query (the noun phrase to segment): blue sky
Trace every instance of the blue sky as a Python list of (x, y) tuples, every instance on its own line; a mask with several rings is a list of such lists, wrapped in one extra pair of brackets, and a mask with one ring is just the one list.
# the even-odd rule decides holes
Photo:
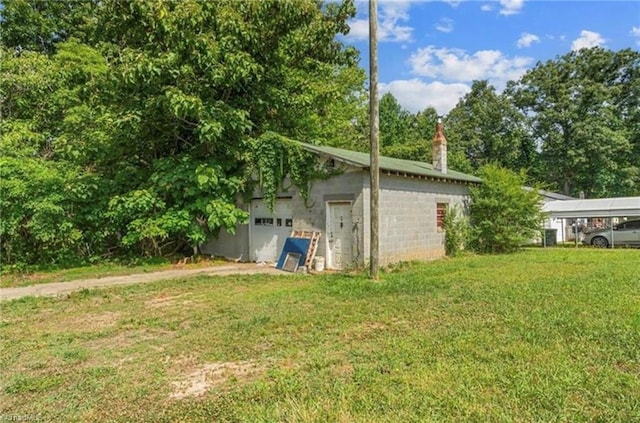
[[(419, 1), (379, 0), (378, 8), (379, 70), (380, 93), (391, 91), (404, 107), (413, 113), (433, 105), (441, 115), (447, 113), (469, 89), (473, 80), (487, 79), (500, 91), (509, 79), (517, 79), (539, 61), (545, 61), (584, 47), (600, 46), (614, 50), (627, 48), (640, 49), (640, 1), (612, 1), (470, 0)], [(361, 66), (368, 71), (368, 1), (359, 1), (357, 17), (350, 21), (351, 32), (343, 41), (358, 48), (361, 53)]]

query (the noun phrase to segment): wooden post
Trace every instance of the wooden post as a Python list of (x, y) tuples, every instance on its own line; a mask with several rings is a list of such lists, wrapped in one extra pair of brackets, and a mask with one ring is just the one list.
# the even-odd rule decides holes
[(377, 40), (377, 0), (369, 0), (369, 55), (370, 73), (369, 77), (370, 83), (370, 146), (371, 150), (370, 157), (370, 275), (372, 279), (377, 280), (379, 267), (379, 121), (378, 98), (378, 63)]

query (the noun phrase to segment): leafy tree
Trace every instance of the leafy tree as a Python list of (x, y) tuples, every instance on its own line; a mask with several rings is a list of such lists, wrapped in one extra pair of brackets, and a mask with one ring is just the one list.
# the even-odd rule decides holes
[[(364, 78), (356, 66), (356, 52), (335, 41), (335, 34), (347, 31), (346, 21), (355, 11), (352, 3), (319, 5), (310, 1), (274, 1), (256, 2), (219, 1), (215, 2), (183, 1), (105, 2), (98, 24), (106, 41), (112, 45), (114, 82), (112, 110), (115, 118), (113, 135), (116, 165), (109, 166), (113, 170), (127, 169), (128, 182), (121, 184), (121, 194), (113, 198), (114, 212), (123, 234), (139, 233), (142, 227), (163, 227), (150, 235), (165, 239), (181, 237), (195, 246), (220, 227), (230, 230), (245, 220), (246, 214), (235, 206), (239, 194), (253, 189), (252, 170), (254, 163), (251, 146), (263, 133), (271, 132), (297, 139), (317, 138), (326, 143), (351, 123), (354, 100), (344, 101), (360, 92)], [(120, 204), (138, 200), (140, 194), (149, 201), (143, 209), (132, 208), (128, 214), (117, 213)], [(142, 233), (122, 239), (142, 241)], [(280, 166), (280, 159), (274, 157), (269, 166)], [(151, 242), (155, 254), (159, 242)]]
[[(79, 255), (123, 249), (132, 253), (168, 254), (188, 244), (194, 247), (222, 227), (231, 230), (246, 219), (246, 213), (236, 207), (239, 197), (254, 190), (261, 167), (277, 167), (283, 158), (256, 159), (256, 143), (288, 137), (336, 145), (341, 142), (358, 143), (359, 132), (353, 123), (362, 111), (364, 74), (357, 66), (357, 51), (336, 41), (336, 35), (348, 31), (347, 21), (356, 11), (352, 1), (323, 4), (309, 0), (242, 2), (223, 0), (214, 2), (149, 0), (136, 2), (109, 0), (94, 2), (43, 2), (32, 0), (8, 0), (2, 12), (3, 45), (8, 48), (2, 51), (0, 149), (10, 158), (28, 157), (43, 186), (55, 186), (57, 210), (74, 229), (73, 243), (55, 245), (60, 251)], [(3, 239), (9, 242), (2, 251), (5, 259), (16, 245), (28, 246), (41, 241), (18, 225), (3, 228)], [(3, 175), (9, 185), (22, 186), (25, 197), (36, 188), (25, 179), (31, 177), (8, 162)], [(20, 214), (5, 201), (0, 212)], [(33, 202), (50, 200), (34, 190)], [(304, 171), (295, 181), (304, 186)], [(47, 185), (46, 174), (54, 181)], [(272, 132), (278, 137), (263, 137)]]
[(445, 120), (449, 150), (454, 157), (462, 156), (467, 163), (461, 163), (459, 167), (464, 168), (470, 168), (474, 171), (489, 163), (493, 163), (510, 169), (517, 170), (534, 166), (536, 153), (534, 145), (526, 130), (524, 115), (517, 110), (508, 99), (496, 92), (494, 87), (486, 81), (474, 81), (470, 92), (463, 97), (454, 108), (450, 111)]
[(4, 47), (12, 49), (25, 50), (50, 54), (54, 53), (57, 43), (63, 42), (73, 37), (87, 41), (94, 29), (92, 18), (94, 9), (100, 4), (99, 0), (3, 0), (0, 12), (0, 42)]
[(383, 153), (392, 157), (426, 162), (431, 164), (432, 158), (432, 142), (438, 117), (436, 110), (432, 106), (414, 115), (407, 113), (406, 122), (407, 132), (403, 140), (396, 144), (391, 145), (383, 149)]
[(358, 151), (368, 151), (369, 146), (368, 125), (368, 99), (364, 90), (365, 73), (360, 67), (348, 66), (339, 70), (335, 76), (337, 83), (323, 84), (322, 88), (325, 92), (320, 94), (323, 98), (321, 104), (317, 108), (317, 112), (310, 114), (307, 118), (307, 133), (300, 133), (298, 139), (313, 143)]
[(387, 92), (380, 98), (379, 107), (380, 137), (380, 143), (382, 151), (387, 147), (404, 144), (409, 141), (411, 120), (411, 114), (402, 107), (392, 93)]
[(640, 193), (640, 159), (637, 146), (639, 136), (638, 127), (640, 88), (640, 52), (627, 49), (615, 52), (596, 47), (572, 52), (556, 59), (541, 63), (526, 73), (518, 82), (509, 84), (508, 92), (518, 107), (530, 118), (532, 134), (542, 150), (543, 171), (547, 182), (566, 194), (576, 195), (583, 190), (588, 197), (631, 195)]
[(494, 165), (487, 165), (481, 169), (482, 185), (470, 188), (471, 198), (470, 213), (471, 235), (471, 246), (479, 252), (488, 253), (499, 253), (512, 252), (518, 249), (527, 241), (534, 238), (539, 231), (543, 217), (540, 208), (540, 197), (536, 190), (523, 190), (526, 180), (526, 176), (524, 172), (517, 173)]
[(0, 157), (0, 208), (2, 217), (0, 221), (1, 257), (3, 264), (50, 263), (61, 263), (73, 261), (74, 255), (80, 251), (83, 232), (74, 221), (73, 208), (75, 198), (74, 191), (81, 185), (77, 182), (78, 170), (68, 165), (29, 157)]
[[(58, 53), (50, 57), (43, 54), (26, 51), (18, 55), (4, 49), (0, 52), (4, 59), (0, 63), (0, 113), (3, 118), (0, 122), (1, 191), (0, 213), (3, 217), (0, 229), (0, 259), (5, 263), (32, 263), (69, 262), (81, 257), (89, 258), (103, 250), (103, 242), (108, 235), (100, 211), (106, 205), (100, 179), (95, 174), (87, 157), (99, 149), (94, 140), (90, 143), (80, 143), (91, 139), (92, 125), (79, 122), (90, 102), (97, 82), (106, 72), (106, 64), (99, 54), (90, 48), (73, 42), (59, 43)], [(90, 116), (85, 116), (84, 123), (90, 122)]]

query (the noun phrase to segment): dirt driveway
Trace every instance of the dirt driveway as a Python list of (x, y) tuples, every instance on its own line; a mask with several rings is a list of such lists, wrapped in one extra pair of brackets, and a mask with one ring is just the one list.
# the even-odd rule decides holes
[(127, 285), (164, 280), (206, 275), (217, 276), (222, 276), (240, 274), (292, 274), (275, 269), (270, 266), (261, 266), (254, 263), (239, 263), (235, 264), (194, 269), (184, 269), (170, 270), (147, 273), (78, 280), (63, 282), (44, 283), (44, 284), (13, 288), (0, 288), (0, 301), (15, 299), (28, 296), (56, 296), (66, 294), (86, 288), (95, 288), (122, 285)]

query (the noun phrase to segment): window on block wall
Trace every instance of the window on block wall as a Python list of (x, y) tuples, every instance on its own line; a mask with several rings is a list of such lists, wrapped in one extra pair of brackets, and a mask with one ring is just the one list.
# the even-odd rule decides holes
[(443, 231), (444, 229), (444, 218), (448, 207), (448, 203), (437, 203), (436, 214), (436, 226), (438, 231)]

